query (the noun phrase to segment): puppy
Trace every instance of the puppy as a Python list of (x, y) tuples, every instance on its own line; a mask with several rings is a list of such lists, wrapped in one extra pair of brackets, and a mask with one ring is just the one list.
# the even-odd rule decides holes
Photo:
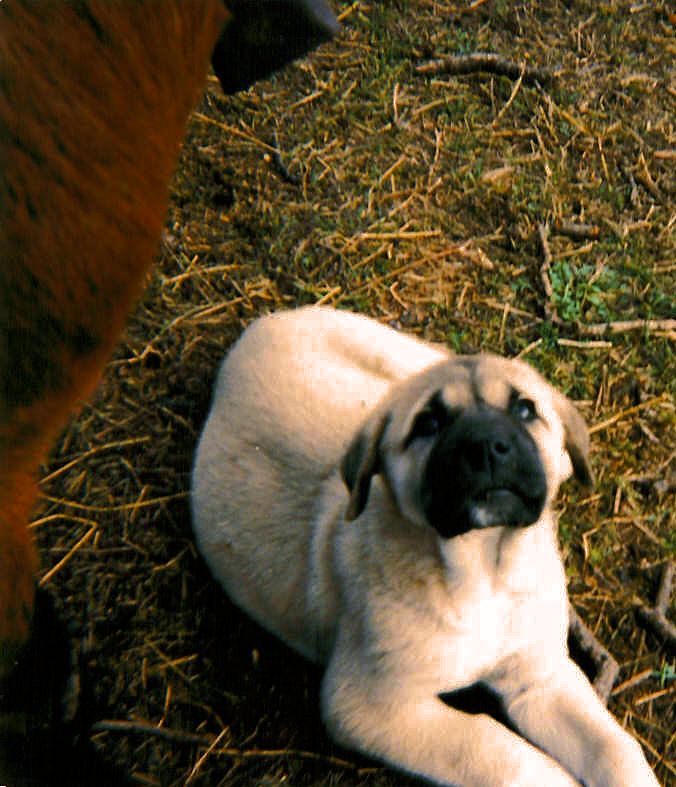
[[(489, 355), (455, 356), (355, 314), (310, 306), (265, 317), (252, 324), (231, 351), (220, 371), (212, 408), (197, 451), (192, 500), (195, 533), (202, 555), (234, 601), (265, 627), (302, 654), (326, 665), (321, 694), (322, 715), (332, 737), (338, 742), (441, 785), (544, 787), (655, 787), (657, 783), (637, 742), (615, 722), (568, 654), (566, 580), (556, 541), (556, 520), (551, 506), (560, 484), (574, 473), (581, 482), (590, 483), (588, 430), (574, 406), (526, 364)], [(470, 714), (447, 705), (440, 695), (481, 683), (499, 697), (509, 727), (484, 714)]]

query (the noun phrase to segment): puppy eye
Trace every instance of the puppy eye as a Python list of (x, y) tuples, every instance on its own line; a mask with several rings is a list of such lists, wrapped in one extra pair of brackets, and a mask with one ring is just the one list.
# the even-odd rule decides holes
[(431, 437), (437, 435), (440, 430), (440, 422), (433, 412), (429, 409), (425, 409), (418, 414), (411, 429), (410, 438), (427, 437)]
[(512, 407), (512, 414), (519, 420), (525, 423), (529, 423), (533, 421), (538, 417), (534, 402), (528, 398), (520, 397), (515, 402)]

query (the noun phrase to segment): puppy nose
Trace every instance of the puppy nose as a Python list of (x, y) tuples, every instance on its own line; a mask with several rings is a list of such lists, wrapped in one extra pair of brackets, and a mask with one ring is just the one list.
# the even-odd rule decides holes
[(464, 454), (472, 470), (476, 472), (488, 472), (503, 464), (509, 459), (512, 449), (510, 442), (505, 439), (497, 438), (471, 439), (465, 442), (464, 449)]
[(496, 460), (501, 461), (505, 459), (511, 450), (511, 446), (507, 441), (496, 439), (490, 444), (489, 449), (490, 453)]

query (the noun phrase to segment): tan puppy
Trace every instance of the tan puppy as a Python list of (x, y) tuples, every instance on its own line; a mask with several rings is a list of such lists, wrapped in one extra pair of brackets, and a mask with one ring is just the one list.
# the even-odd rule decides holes
[[(567, 653), (567, 596), (551, 504), (561, 483), (573, 473), (584, 482), (590, 481), (587, 428), (574, 406), (526, 364), (489, 355), (458, 356), (403, 335), (364, 317), (329, 309), (312, 307), (271, 315), (252, 324), (231, 351), (220, 372), (213, 407), (199, 445), (194, 473), (193, 512), (198, 543), (211, 569), (233, 599), (254, 618), (305, 656), (326, 664), (321, 700), (324, 720), (334, 740), (442, 785), (543, 787), (654, 787), (657, 783), (636, 741), (616, 723)], [(465, 713), (444, 703), (439, 695), (479, 683), (497, 693), (515, 732), (486, 715)]]

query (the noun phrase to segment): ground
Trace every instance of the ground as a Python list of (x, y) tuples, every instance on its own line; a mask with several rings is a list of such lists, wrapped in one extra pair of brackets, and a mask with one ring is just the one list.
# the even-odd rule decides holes
[[(187, 496), (192, 456), (209, 401), (215, 370), (228, 347), (254, 318), (271, 310), (316, 302), (354, 309), (458, 351), (490, 350), (527, 359), (577, 402), (591, 426), (596, 486), (592, 492), (569, 483), (562, 493), (560, 538), (574, 607), (620, 663), (619, 687), (609, 708), (642, 743), (663, 784), (676, 784), (674, 655), (638, 623), (636, 605), (654, 603), (662, 564), (676, 553), (674, 380), (676, 132), (675, 17), (667, 2), (443, 2), (335, 3), (345, 26), (337, 41), (247, 92), (224, 98), (212, 77), (191, 122), (176, 176), (158, 264), (97, 394), (61, 437), (45, 470), (33, 531), (41, 546), (43, 580), (83, 648), (85, 713), (96, 749), (140, 785), (379, 786), (411, 783), (397, 774), (331, 745), (322, 728), (317, 707), (319, 672), (262, 632), (226, 600), (197, 555), (191, 534)], [(420, 74), (415, 68), (435, 58), (485, 51), (548, 72), (537, 81), (493, 74)], [(572, 237), (561, 222), (588, 225)], [(620, 685), (636, 675), (644, 679), (629, 689)]]

